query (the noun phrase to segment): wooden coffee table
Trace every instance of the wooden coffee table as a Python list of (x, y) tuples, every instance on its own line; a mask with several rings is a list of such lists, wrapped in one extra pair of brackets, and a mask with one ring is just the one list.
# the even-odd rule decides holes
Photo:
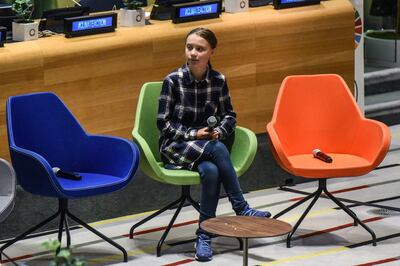
[(239, 216), (221, 216), (206, 220), (199, 225), (204, 230), (212, 234), (229, 237), (239, 238), (243, 238), (243, 265), (248, 266), (248, 238), (255, 238), (274, 237), (287, 234), (292, 231), (292, 226), (285, 222), (276, 219), (255, 217)]

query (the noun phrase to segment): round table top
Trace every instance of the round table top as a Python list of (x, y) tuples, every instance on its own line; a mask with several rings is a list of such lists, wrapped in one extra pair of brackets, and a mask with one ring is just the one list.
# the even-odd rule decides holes
[(200, 227), (204, 230), (212, 234), (230, 237), (247, 238), (274, 237), (287, 234), (292, 230), (292, 226), (286, 222), (274, 219), (268, 218), (257, 217), (239, 216), (221, 216), (212, 218), (205, 221), (200, 224)]

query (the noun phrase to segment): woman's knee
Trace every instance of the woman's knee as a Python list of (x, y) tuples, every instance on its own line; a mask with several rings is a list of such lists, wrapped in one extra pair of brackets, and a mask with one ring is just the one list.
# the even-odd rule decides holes
[(219, 172), (217, 166), (213, 163), (209, 161), (204, 161), (199, 164), (198, 169), (201, 179), (202, 183), (207, 182), (207, 183), (212, 182), (212, 183), (219, 182)]
[(213, 149), (213, 154), (215, 155), (229, 157), (230, 155), (228, 150), (225, 145), (221, 141), (217, 141), (214, 146)]

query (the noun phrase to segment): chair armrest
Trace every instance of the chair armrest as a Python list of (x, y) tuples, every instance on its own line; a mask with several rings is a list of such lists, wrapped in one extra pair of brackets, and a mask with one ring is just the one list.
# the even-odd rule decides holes
[(74, 160), (76, 164), (67, 170), (82, 172), (89, 172), (107, 174), (124, 178), (124, 177), (129, 176), (136, 171), (140, 158), (140, 154), (138, 149), (134, 143), (128, 140), (121, 138), (112, 136), (100, 135), (88, 135), (87, 139), (83, 142), (81, 150), (79, 151), (78, 160)]
[(257, 148), (257, 139), (253, 131), (243, 127), (237, 126), (235, 130), (235, 138), (232, 147), (230, 155), (233, 164), (236, 172), (238, 176), (243, 175), (248, 169), (252, 163), (256, 154)]
[(369, 119), (362, 119), (359, 126), (355, 136), (352, 148), (353, 153), (370, 161), (373, 168), (379, 165), (384, 158), (389, 148), (390, 144), (391, 136), (390, 129), (384, 124), (378, 121)]
[(34, 194), (52, 197), (61, 197), (65, 196), (61, 191), (59, 183), (55, 180), (55, 176), (49, 163), (40, 155), (34, 152), (25, 149), (10, 145), (10, 153), (12, 162), (15, 169), (19, 185), (25, 190)]
[(280, 166), (286, 171), (291, 172), (289, 169), (291, 169), (291, 164), (287, 158), (288, 158), (277, 132), (276, 131), (274, 127), (272, 122), (268, 123), (266, 128), (267, 130), (267, 136), (269, 139), (268, 143), (271, 149), (271, 151), (275, 159)]

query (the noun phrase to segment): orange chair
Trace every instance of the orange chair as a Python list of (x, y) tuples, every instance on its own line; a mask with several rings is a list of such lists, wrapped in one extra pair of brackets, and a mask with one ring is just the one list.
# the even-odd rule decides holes
[[(327, 179), (331, 178), (360, 176), (368, 173), (376, 167), (384, 158), (388, 150), (390, 142), (390, 132), (387, 126), (380, 122), (364, 118), (357, 105), (346, 83), (340, 76), (332, 74), (324, 75), (312, 75), (290, 76), (285, 78), (281, 86), (276, 103), (272, 120), (267, 126), (267, 132), (269, 137), (271, 149), (278, 164), (288, 172), (294, 175), (312, 179), (317, 179), (319, 183), (317, 190), (286, 209), (275, 215), (274, 219), (279, 217), (312, 198), (313, 199), (293, 228), (292, 232), (287, 236), (287, 247), (290, 247), (291, 238), (296, 230), (320, 196), (322, 192), (354, 219), (354, 225), (359, 224), (371, 234), (373, 246), (377, 245), (375, 233), (358, 218), (354, 212), (347, 207), (327, 190)], [(313, 149), (319, 149), (331, 156), (334, 162), (328, 163), (314, 158), (312, 153)]]

